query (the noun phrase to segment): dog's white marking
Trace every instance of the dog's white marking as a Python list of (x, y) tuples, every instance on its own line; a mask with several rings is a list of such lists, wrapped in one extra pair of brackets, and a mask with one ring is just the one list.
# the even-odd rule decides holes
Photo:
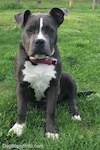
[(55, 139), (59, 139), (59, 134), (57, 133), (52, 133), (48, 132), (45, 134), (47, 138)]
[(72, 119), (77, 121), (81, 121), (81, 119), (80, 115), (74, 115), (73, 117), (72, 115)]
[(40, 21), (39, 32), (37, 36), (37, 39), (41, 39), (46, 40), (46, 39), (42, 32), (43, 24), (43, 18), (41, 16)]
[(40, 31), (42, 29), (43, 25), (43, 18), (41, 16), (40, 21)]
[(24, 76), (23, 81), (27, 81), (26, 82), (30, 83), (30, 86), (33, 90), (34, 88), (36, 99), (39, 100), (44, 97), (45, 97), (44, 93), (49, 86), (50, 86), (50, 82), (53, 77), (55, 79), (56, 78), (56, 74), (55, 67), (54, 65), (43, 64), (33, 65), (32, 64), (30, 61), (25, 61), (25, 65), (24, 63), (25, 69), (22, 70)]
[(25, 123), (21, 124), (15, 123), (13, 127), (9, 130), (9, 134), (10, 132), (14, 132), (18, 137), (22, 135), (24, 127), (25, 127)]
[(53, 48), (51, 55), (51, 56), (55, 53), (55, 49)]

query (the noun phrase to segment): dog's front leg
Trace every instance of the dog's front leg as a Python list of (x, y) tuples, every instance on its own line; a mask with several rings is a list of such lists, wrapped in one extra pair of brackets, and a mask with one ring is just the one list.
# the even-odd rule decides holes
[(56, 129), (54, 117), (55, 115), (55, 110), (58, 96), (59, 88), (58, 90), (58, 85), (50, 87), (49, 91), (48, 89), (47, 98), (47, 103), (46, 118), (46, 134), (47, 138), (51, 138), (56, 139), (54, 138), (58, 139), (59, 137)]
[(20, 83), (17, 87), (17, 94), (18, 102), (17, 117), (17, 121), (14, 125), (9, 131), (10, 132), (14, 132), (18, 137), (22, 135), (23, 130), (25, 126), (26, 115), (27, 107), (27, 103), (26, 90), (27, 90), (25, 84), (23, 86), (23, 82), (21, 85)]

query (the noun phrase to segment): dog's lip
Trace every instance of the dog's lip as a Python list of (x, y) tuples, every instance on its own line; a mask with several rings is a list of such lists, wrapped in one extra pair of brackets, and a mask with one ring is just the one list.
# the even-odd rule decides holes
[(55, 52), (55, 51), (54, 47), (50, 56), (48, 56), (44, 54), (38, 54), (32, 55), (29, 57), (31, 60), (40, 59), (44, 59), (51, 58)]
[(39, 55), (37, 54), (33, 56), (28, 57), (32, 60), (41, 59), (49, 58), (48, 57), (50, 56), (43, 55)]

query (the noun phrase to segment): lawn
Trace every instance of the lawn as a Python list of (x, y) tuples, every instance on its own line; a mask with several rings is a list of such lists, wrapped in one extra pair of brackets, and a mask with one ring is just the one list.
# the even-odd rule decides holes
[(56, 124), (59, 129), (59, 133), (60, 137), (59, 140), (53, 140), (47, 139), (44, 135), (45, 113), (35, 109), (28, 111), (27, 118), (27, 127), (22, 135), (19, 139), (15, 136), (7, 136), (8, 131), (16, 121), (16, 111), (17, 107), (16, 96), (16, 87), (14, 73), (14, 58), (16, 54), (18, 47), (18, 43), (20, 40), (21, 33), (22, 31), (14, 21), (13, 15), (26, 9), (30, 9), (33, 12), (48, 12), (50, 8), (55, 7), (68, 7), (68, 3), (63, 0), (55, 0), (51, 2), (50, 0), (43, 0), (42, 4), (38, 4), (31, 0), (29, 1), (25, 0), (19, 5), (15, 4), (13, 0), (1, 0), (0, 3), (0, 150), (7, 149), (5, 150), (14, 149), (18, 149), (22, 150), (23, 148), (26, 150), (31, 149), (36, 150), (40, 149), (41, 150), (100, 150), (100, 5), (93, 12), (91, 1), (78, 1), (74, 3), (73, 9), (69, 9), (69, 16), (64, 18), (66, 19), (59, 29), (59, 33), (58, 44), (60, 52), (62, 58), (63, 70), (67, 72), (70, 72), (75, 79), (78, 87), (78, 91), (85, 91), (92, 90), (96, 92), (96, 94), (93, 94), (87, 97), (81, 97), (77, 99), (79, 111), (82, 117), (82, 121), (78, 122), (72, 121), (70, 115), (68, 111), (68, 105), (64, 103), (57, 106), (56, 117)]

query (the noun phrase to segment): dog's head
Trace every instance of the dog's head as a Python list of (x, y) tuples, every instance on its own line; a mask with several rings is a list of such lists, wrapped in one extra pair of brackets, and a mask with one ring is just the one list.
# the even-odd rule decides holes
[(58, 8), (54, 8), (47, 14), (32, 14), (30, 10), (26, 10), (25, 12), (15, 15), (15, 19), (18, 24), (23, 28), (22, 41), (23, 46), (26, 52), (29, 57), (37, 57), (41, 58), (49, 56), (49, 57), (53, 55), (55, 52), (55, 47), (57, 39), (57, 28), (61, 25), (64, 20), (64, 15), (67, 15), (67, 10), (65, 9), (63, 10)]

